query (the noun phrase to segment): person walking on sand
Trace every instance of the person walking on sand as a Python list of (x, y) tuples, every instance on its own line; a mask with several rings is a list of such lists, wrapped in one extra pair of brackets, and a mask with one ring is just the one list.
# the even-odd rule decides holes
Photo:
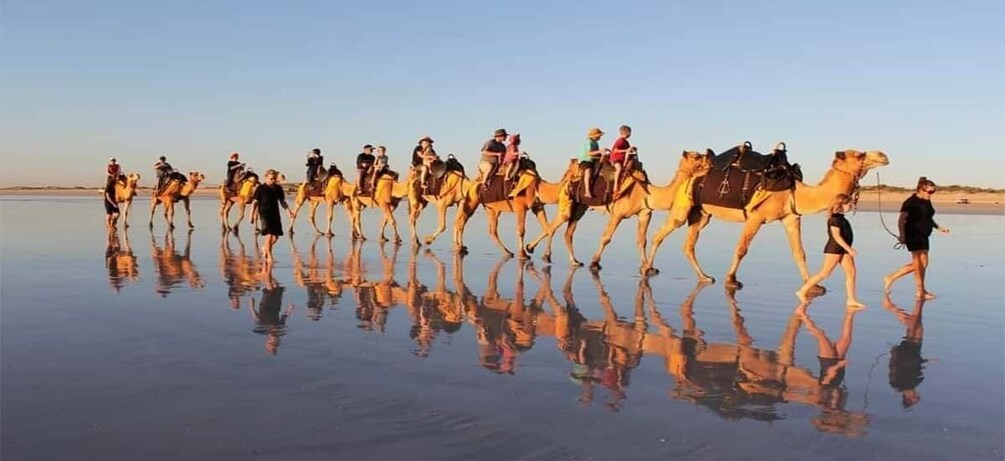
[(273, 259), (273, 247), (278, 238), (284, 235), (279, 209), (280, 205), (287, 211), (292, 220), (293, 214), (289, 208), (285, 199), (285, 191), (277, 182), (277, 171), (270, 169), (265, 172), (265, 183), (256, 189), (253, 199), (251, 219), (253, 225), (258, 217), (262, 219), (261, 233), (266, 237), (262, 247), (262, 252), (265, 263), (263, 267), (263, 272), (271, 270)]
[(796, 292), (796, 296), (805, 303), (808, 299), (807, 291), (822, 281), (829, 277), (839, 263), (842, 267), (845, 273), (847, 297), (847, 306), (854, 308), (866, 307), (857, 299), (856, 290), (856, 268), (854, 258), (858, 252), (852, 247), (853, 237), (853, 232), (850, 224), (844, 216), (852, 207), (852, 198), (845, 194), (839, 194), (832, 205), (827, 223), (828, 233), (828, 239), (824, 251), (825, 255), (823, 265), (819, 273), (809, 278)]
[(919, 178), (915, 193), (903, 202), (899, 217), (899, 242), (905, 246), (911, 254), (912, 260), (904, 266), (884, 278), (884, 293), (888, 296), (895, 281), (904, 276), (914, 272), (916, 284), (916, 298), (933, 299), (937, 296), (926, 289), (925, 279), (929, 262), (929, 239), (934, 229), (943, 234), (950, 234), (949, 228), (939, 226), (933, 219), (935, 211), (930, 199), (937, 189), (934, 182), (923, 176)]
[(114, 184), (105, 187), (103, 194), (103, 199), (106, 216), (106, 226), (109, 230), (114, 229), (117, 225), (117, 221), (120, 212), (116, 197), (116, 193)]

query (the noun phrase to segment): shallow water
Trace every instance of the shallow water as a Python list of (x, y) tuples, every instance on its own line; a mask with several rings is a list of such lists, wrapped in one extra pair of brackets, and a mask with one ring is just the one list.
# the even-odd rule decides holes
[[(657, 262), (663, 273), (648, 280), (638, 278), (633, 221), (626, 223), (608, 249), (600, 275), (569, 269), (561, 239), (556, 239), (554, 267), (503, 259), (485, 235), (481, 213), (468, 226), (469, 256), (454, 257), (446, 233), (427, 251), (368, 242), (354, 247), (346, 240), (344, 215), (338, 210), (335, 238), (316, 238), (301, 218), (295, 238), (279, 240), (273, 277), (260, 277), (254, 234), (220, 235), (213, 199), (193, 202), (195, 230), (165, 231), (160, 215), (149, 232), (141, 204), (128, 231), (107, 239), (98, 201), (89, 197), (0, 198), (0, 322), (2, 365), (0, 404), (3, 459), (67, 459), (222, 458), (254, 455), (269, 459), (461, 459), (645, 459), (654, 457), (808, 459), (1002, 459), (1005, 416), (1003, 328), (1005, 217), (938, 214), (938, 223), (953, 228), (953, 236), (934, 236), (929, 286), (940, 298), (917, 306), (909, 278), (898, 283), (889, 306), (882, 303), (880, 277), (908, 259), (891, 245), (874, 212), (854, 215), (861, 295), (868, 309), (846, 313), (840, 272), (824, 283), (833, 291), (811, 303), (804, 317), (795, 312), (798, 278), (780, 225), (765, 226), (740, 270), (746, 288), (730, 294), (719, 284), (699, 287), (679, 250), (683, 231), (669, 238)], [(713, 221), (704, 233), (697, 252), (707, 272), (722, 276), (740, 227)], [(592, 212), (585, 217), (576, 238), (578, 258), (588, 260), (606, 220)], [(826, 235), (822, 216), (804, 221), (804, 241), (814, 270)], [(501, 229), (507, 245), (514, 248), (511, 215)], [(435, 226), (429, 210), (419, 224), (424, 234)], [(363, 224), (372, 235), (378, 220), (372, 211)], [(665, 217), (657, 213), (650, 235)]]

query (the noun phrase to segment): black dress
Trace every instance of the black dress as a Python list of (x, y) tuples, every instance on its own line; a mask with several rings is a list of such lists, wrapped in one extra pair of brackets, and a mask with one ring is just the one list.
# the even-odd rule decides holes
[(903, 231), (903, 242), (909, 251), (927, 251), (929, 248), (929, 238), (934, 228), (935, 224), (933, 219), (935, 212), (930, 200), (920, 199), (917, 195), (913, 195), (907, 199), (902, 203), (901, 213), (906, 213), (906, 220)]
[(841, 247), (833, 237), (830, 227), (837, 227), (843, 240), (850, 246), (853, 244), (853, 236), (852, 227), (842, 213), (833, 213), (827, 221), (827, 231), (828, 239), (824, 251), (825, 254), (834, 254), (843, 255), (848, 253), (842, 246)]
[(258, 215), (262, 223), (262, 235), (269, 235), (280, 236), (284, 235), (280, 212), (280, 203), (285, 204), (285, 193), (281, 186), (277, 184), (272, 185), (264, 184), (256, 189), (254, 199), (257, 203), (258, 211)]

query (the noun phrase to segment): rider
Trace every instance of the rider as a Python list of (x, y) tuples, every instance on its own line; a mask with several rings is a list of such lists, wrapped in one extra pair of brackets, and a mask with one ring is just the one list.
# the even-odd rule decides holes
[(324, 167), (323, 157), (319, 148), (313, 148), (307, 155), (307, 159), (306, 164), (307, 168), (306, 177), (308, 184), (313, 184), (316, 179), (317, 179), (319, 170)]
[(608, 159), (615, 169), (615, 174), (614, 187), (616, 191), (619, 188), (623, 173), (634, 158), (636, 148), (630, 145), (628, 139), (631, 137), (632, 131), (631, 127), (624, 125), (619, 128), (620, 135), (611, 147)]
[[(427, 136), (421, 139), (420, 139), (420, 143), (417, 155), (421, 163), (420, 168), (420, 182), (422, 190), (426, 190), (428, 186), (428, 175), (433, 162), (439, 159), (439, 158), (432, 146), (434, 140)], [(413, 164), (415, 159), (415, 154), (413, 154)]]
[(479, 166), (479, 177), (481, 184), (482, 190), (485, 190), (491, 182), (492, 178), (496, 173), (502, 156), (506, 154), (506, 146), (504, 142), (508, 134), (505, 129), (499, 129), (494, 132), (494, 137), (484, 143), (481, 152), (482, 157)]
[(588, 138), (579, 159), (579, 164), (581, 168), (585, 168), (584, 175), (584, 197), (588, 198), (592, 198), (591, 186), (595, 168), (597, 163), (603, 153), (599, 146), (599, 140), (605, 133), (598, 128), (594, 127), (588, 131)]
[(370, 180), (370, 184), (375, 187), (377, 177), (387, 171), (388, 171), (388, 157), (386, 153), (386, 147), (380, 144), (376, 149), (377, 154), (376, 154), (374, 166), (373, 166)]
[(106, 167), (106, 189), (114, 189), (115, 184), (118, 180), (121, 173), (121, 167), (117, 162), (115, 157), (111, 157), (107, 166)]
[(228, 188), (232, 188), (236, 181), (235, 177), (245, 169), (245, 164), (239, 161), (239, 152), (231, 152), (227, 165), (226, 186)]
[(519, 134), (514, 134), (509, 136), (508, 142), (505, 155), (503, 159), (503, 164), (506, 168), (504, 176), (507, 180), (511, 180), (518, 169), (519, 159), (521, 153), (519, 148), (521, 141)]
[(156, 193), (160, 191), (166, 183), (170, 175), (174, 170), (172, 166), (167, 161), (165, 156), (160, 156), (158, 162), (156, 162), (154, 166), (158, 180), (157, 187), (154, 192)]
[(357, 183), (356, 192), (359, 193), (364, 192), (364, 179), (370, 177), (376, 160), (373, 154), (373, 146), (367, 143), (363, 148), (363, 152), (359, 154), (356, 159), (357, 175)]

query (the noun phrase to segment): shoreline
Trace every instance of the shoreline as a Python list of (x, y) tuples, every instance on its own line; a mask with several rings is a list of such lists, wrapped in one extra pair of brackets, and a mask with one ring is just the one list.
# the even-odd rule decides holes
[[(934, 196), (932, 201), (938, 212), (946, 214), (1005, 215), (1005, 193), (985, 193), (949, 193)], [(881, 210), (886, 213), (898, 213), (901, 203), (911, 194), (904, 192), (883, 192), (881, 197), (874, 191), (862, 191), (858, 204), (858, 210), (870, 212)], [(11, 188), (9, 189), (0, 189), (0, 198), (9, 197), (83, 197), (92, 196), (100, 199), (100, 190), (96, 188), (88, 189), (24, 188)], [(219, 195), (219, 185), (196, 189), (194, 197), (202, 199), (215, 198)], [(143, 201), (149, 196), (149, 189), (141, 189), (135, 199)], [(956, 201), (962, 198), (969, 200), (970, 204), (960, 204)], [(880, 197), (883, 202), (880, 208)]]

